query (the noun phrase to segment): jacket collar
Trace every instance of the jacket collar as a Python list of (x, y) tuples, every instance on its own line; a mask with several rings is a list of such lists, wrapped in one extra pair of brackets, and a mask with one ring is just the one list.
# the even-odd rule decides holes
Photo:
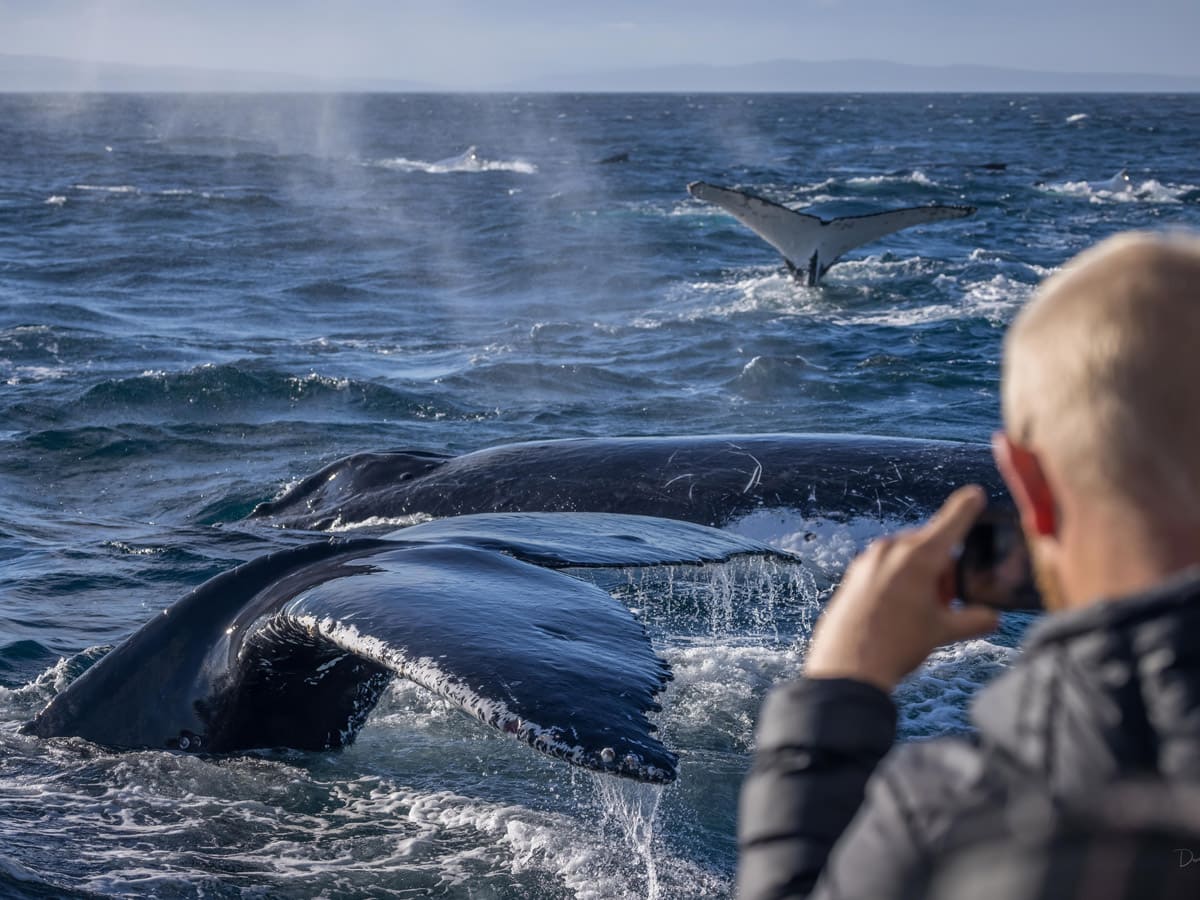
[(1140, 621), (1163, 614), (1173, 608), (1186, 606), (1200, 599), (1200, 564), (1180, 571), (1152, 588), (1136, 594), (1097, 603), (1081, 608), (1048, 616), (1032, 628), (1024, 644), (1025, 651), (1030, 652), (1047, 645), (1064, 642), (1087, 633), (1099, 630), (1122, 629), (1136, 625)]
[(1151, 589), (1135, 595), (1048, 617), (1032, 630), (1016, 663), (976, 696), (971, 713), (981, 744), (1016, 762), (1020, 771), (1040, 777), (1054, 794), (1087, 789), (1121, 774), (1155, 771), (1167, 774), (1200, 772), (1200, 684), (1200, 658), (1189, 650), (1200, 627), (1200, 566), (1180, 572)]

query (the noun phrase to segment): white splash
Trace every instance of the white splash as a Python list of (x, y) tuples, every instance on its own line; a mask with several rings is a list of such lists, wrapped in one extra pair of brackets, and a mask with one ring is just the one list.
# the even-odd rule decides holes
[(642, 861), (646, 878), (644, 897), (648, 900), (657, 900), (661, 895), (654, 848), (654, 825), (663, 790), (660, 786), (638, 784), (595, 775), (593, 779), (603, 815), (601, 825), (609, 821), (618, 827), (628, 848)]
[[(755, 640), (764, 638), (777, 643), (782, 632), (791, 630), (796, 619), (804, 629), (814, 613), (822, 591), (811, 565), (806, 562), (748, 557), (725, 562), (683, 566), (659, 566), (625, 569), (625, 581), (601, 584), (629, 608), (644, 623), (667, 631), (687, 625), (713, 637), (739, 636)], [(583, 570), (576, 572), (582, 578), (596, 578), (595, 572)]]
[(1019, 654), (1018, 650), (982, 638), (954, 644), (935, 650), (921, 667), (899, 686), (894, 695), (900, 713), (899, 732), (901, 737), (917, 737), (961, 733), (970, 730), (969, 705), (975, 693), (1015, 660)]
[[(415, 513), (394, 517), (374, 516), (354, 521), (345, 521), (340, 514), (325, 530), (332, 532), (348, 532), (360, 529), (383, 527), (398, 528), (403, 528), (433, 520), (433, 516), (426, 513)], [(287, 494), (288, 487), (280, 495)], [(293, 485), (299, 484), (298, 479)]]
[(521, 159), (509, 160), (490, 160), (481, 156), (476, 147), (472, 146), (457, 156), (431, 162), (398, 157), (376, 161), (373, 165), (383, 168), (406, 172), (423, 172), (429, 174), (443, 174), (503, 171), (529, 175), (537, 174), (537, 165)]
[[(847, 326), (876, 325), (903, 327), (982, 317), (1002, 326), (1029, 297), (1035, 285), (1049, 270), (998, 259), (988, 260), (970, 256), (971, 266), (918, 256), (898, 258), (886, 253), (839, 262), (823, 288), (813, 288), (800, 284), (785, 271), (782, 263), (750, 267), (731, 273), (728, 280), (693, 282), (670, 291), (661, 309), (643, 313), (630, 324), (637, 329), (658, 329), (668, 322), (697, 322), (732, 319), (744, 315), (767, 314), (782, 317), (798, 317)], [(889, 303), (866, 302), (878, 294), (878, 289), (902, 279), (918, 279), (937, 288), (935, 298), (912, 302), (899, 295)], [(977, 272), (985, 266), (992, 271)]]
[(85, 650), (71, 657), (63, 657), (33, 680), (19, 687), (10, 689), (0, 686), (0, 708), (13, 708), (20, 714), (32, 714), (61, 692), (85, 670), (111, 650), (111, 646), (103, 645)]
[(799, 556), (807, 565), (814, 566), (827, 575), (839, 574), (871, 541), (884, 534), (891, 533), (912, 523), (895, 518), (858, 517), (843, 521), (818, 518), (809, 520), (789, 508), (757, 510), (732, 524), (729, 529), (739, 535), (766, 543)]
[(288, 378), (288, 383), (293, 392), (291, 399), (295, 401), (301, 400), (304, 392), (313, 386), (329, 388), (338, 391), (343, 391), (350, 387), (351, 383), (350, 378), (326, 376), (314, 372), (310, 373), (302, 377), (293, 376)]
[(905, 175), (883, 175), (856, 177), (851, 178), (846, 181), (846, 185), (857, 186), (872, 186), (886, 184), (915, 184), (923, 186), (937, 186), (937, 182), (920, 170), (915, 170)]
[[(734, 641), (722, 636), (679, 642), (661, 651), (671, 666), (673, 677), (661, 701), (664, 709), (660, 723), (664, 736), (672, 746), (716, 748), (729, 753), (748, 753), (753, 745), (753, 737), (761, 704), (769, 690), (776, 684), (799, 673), (807, 638), (800, 637), (784, 645), (769, 646), (749, 641)], [(805, 635), (811, 628), (799, 630)]]
[(0, 360), (0, 371), (5, 373), (1, 376), (6, 385), (13, 386), (25, 384), (34, 384), (60, 380), (72, 374), (70, 370), (59, 367), (33, 366), (14, 366), (3, 372), (9, 361)]
[(1088, 200), (1091, 204), (1128, 203), (1174, 204), (1183, 202), (1184, 197), (1200, 189), (1194, 185), (1186, 184), (1176, 185), (1164, 184), (1153, 178), (1138, 182), (1130, 178), (1128, 180), (1116, 176), (1106, 181), (1095, 182), (1083, 181), (1068, 181), (1042, 184), (1037, 186), (1043, 191)]
[(130, 185), (105, 185), (75, 184), (73, 189), (86, 192), (94, 192), (116, 194), (136, 194), (141, 192), (137, 187)]

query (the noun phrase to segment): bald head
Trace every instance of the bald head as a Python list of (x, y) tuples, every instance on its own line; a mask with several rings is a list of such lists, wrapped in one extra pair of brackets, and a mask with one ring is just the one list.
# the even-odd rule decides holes
[(1048, 279), (1014, 321), (1005, 342), (1002, 394), (1005, 429), (1014, 441), (1036, 449), (1067, 491), (1093, 493), (1123, 507), (1167, 512), (1200, 523), (1200, 238), (1132, 233), (1109, 239), (1076, 257), (1062, 271)]

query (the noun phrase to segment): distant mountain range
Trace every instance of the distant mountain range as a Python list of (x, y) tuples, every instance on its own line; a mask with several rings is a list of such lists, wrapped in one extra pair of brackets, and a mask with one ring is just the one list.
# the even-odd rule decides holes
[(1200, 77), (1142, 74), (1062, 73), (976, 65), (913, 65), (873, 60), (806, 61), (786, 60), (723, 66), (697, 64), (553, 74), (504, 84), (446, 85), (386, 78), (322, 78), (294, 74), (82, 61), (54, 57), (0, 54), (0, 92), (355, 92), (486, 91), (491, 90), (545, 92), (784, 92), (1014, 92), (1136, 92), (1181, 93), (1200, 92)]
[(906, 64), (875, 60), (847, 60), (825, 61), (779, 60), (739, 65), (684, 65), (562, 75), (528, 82), (523, 87), (530, 90), (580, 91), (751, 92), (1008, 92), (1144, 92), (1171, 93), (1200, 91), (1200, 78), (1145, 74), (1061, 73), (964, 64), (938, 66)]

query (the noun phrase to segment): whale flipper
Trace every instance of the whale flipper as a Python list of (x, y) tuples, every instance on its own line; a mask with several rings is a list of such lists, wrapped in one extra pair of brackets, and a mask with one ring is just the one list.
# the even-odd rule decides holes
[(798, 279), (803, 276), (809, 286), (815, 286), (834, 263), (847, 251), (908, 227), (968, 216), (975, 212), (975, 208), (967, 206), (935, 205), (898, 209), (863, 215), (838, 217), (829, 220), (796, 211), (755, 195), (698, 181), (688, 184), (688, 190), (693, 197), (718, 205), (781, 252), (790, 270)]
[(587, 768), (658, 783), (674, 779), (676, 757), (654, 738), (646, 715), (670, 673), (654, 654), (644, 630), (627, 609), (595, 585), (518, 559), (522, 555), (557, 566), (610, 564), (619, 557), (634, 564), (713, 561), (744, 553), (775, 554), (765, 545), (698, 526), (640, 517), (544, 514), (477, 516), (463, 522), (429, 523), (384, 538), (310, 544), (262, 557), (208, 581), (153, 619), (61, 692), (24, 730), (43, 737), (76, 736), (117, 748), (167, 747), (192, 751), (233, 752), (261, 747), (330, 748), (350, 743), (392, 677), (405, 677), (437, 693), (485, 723), (555, 757)]

